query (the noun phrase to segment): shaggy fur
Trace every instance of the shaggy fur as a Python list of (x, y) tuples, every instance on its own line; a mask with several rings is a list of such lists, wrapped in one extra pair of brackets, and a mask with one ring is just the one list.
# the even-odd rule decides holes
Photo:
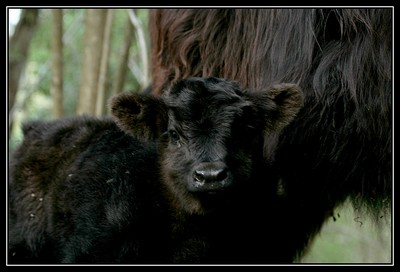
[[(153, 75), (152, 89), (155, 94), (159, 94), (174, 81), (191, 76), (215, 76), (236, 80), (246, 87), (257, 91), (278, 82), (296, 82), (305, 92), (305, 104), (297, 119), (288, 126), (279, 141), (280, 146), (276, 152), (276, 162), (282, 173), (281, 180), (286, 189), (288, 202), (293, 203), (294, 209), (300, 206), (312, 218), (317, 206), (326, 212), (336, 207), (350, 196), (357, 210), (362, 207), (377, 220), (391, 207), (392, 181), (392, 9), (376, 9), (176, 9), (151, 10), (149, 23), (151, 28)], [(322, 222), (309, 226), (317, 229)], [(305, 219), (301, 224), (308, 224)]]

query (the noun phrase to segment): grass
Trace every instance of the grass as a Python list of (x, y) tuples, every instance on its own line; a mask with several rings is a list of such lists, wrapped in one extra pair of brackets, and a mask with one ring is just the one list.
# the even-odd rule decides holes
[(379, 225), (374, 224), (369, 218), (360, 218), (355, 214), (351, 205), (347, 203), (342, 208), (335, 211), (336, 221), (332, 218), (324, 225), (321, 232), (316, 238), (311, 246), (310, 251), (302, 258), (301, 263), (317, 263), (324, 264), (328, 263), (335, 264), (344, 263), (348, 264), (367, 263), (378, 263), (380, 264), (392, 262), (392, 237), (391, 218), (386, 218), (386, 222)]

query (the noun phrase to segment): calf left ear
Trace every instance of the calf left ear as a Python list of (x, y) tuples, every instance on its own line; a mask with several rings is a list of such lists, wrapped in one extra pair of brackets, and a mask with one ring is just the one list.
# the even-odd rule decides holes
[(166, 130), (168, 121), (166, 106), (163, 101), (153, 96), (149, 95), (130, 93), (122, 93), (111, 98), (109, 105), (111, 110), (111, 113), (117, 124), (122, 130), (131, 135), (145, 140), (156, 139)]
[(284, 83), (273, 85), (268, 91), (264, 94), (275, 103), (275, 114), (274, 127), (279, 130), (289, 124), (295, 117), (303, 105), (304, 96), (302, 91), (298, 85), (289, 83)]
[(302, 107), (304, 98), (303, 93), (299, 86), (295, 84), (282, 83), (273, 86), (269, 89), (264, 91), (252, 93), (250, 99), (259, 111), (261, 111), (262, 121), (264, 128), (264, 156), (268, 159), (272, 159), (279, 137), (280, 132), (294, 119)]
[(250, 98), (257, 108), (262, 111), (264, 116), (265, 116), (263, 121), (266, 127), (266, 131), (274, 133), (278, 132), (290, 123), (295, 117), (303, 105), (303, 93), (299, 86), (295, 84), (284, 83), (273, 85), (269, 90), (253, 93), (254, 96)]

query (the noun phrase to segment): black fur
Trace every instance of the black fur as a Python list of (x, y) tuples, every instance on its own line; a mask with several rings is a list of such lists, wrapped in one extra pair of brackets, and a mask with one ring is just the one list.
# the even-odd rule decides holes
[[(303, 217), (296, 228), (317, 229), (324, 222), (315, 220), (342, 204), (347, 198), (351, 199), (357, 212), (366, 211), (378, 224), (383, 215), (390, 215), (391, 209), (393, 179), (392, 154), (392, 41), (393, 33), (392, 24), (393, 8), (297, 9), (172, 9), (150, 10), (150, 25), (152, 42), (153, 92), (159, 94), (174, 81), (193, 76), (214, 76), (232, 79), (251, 89), (258, 91), (277, 82), (295, 82), (303, 89), (305, 96), (304, 106), (295, 121), (286, 127), (279, 140), (279, 146), (276, 152), (276, 167), (280, 168), (282, 186), (286, 188), (287, 202), (294, 207), (287, 216), (296, 216), (297, 210), (301, 206)], [(308, 235), (301, 233), (299, 239), (306, 239)]]
[[(114, 120), (79, 117), (47, 122), (33, 122), (24, 127), (25, 139), (11, 161), (10, 172), (9, 263), (251, 263), (290, 262), (300, 247), (292, 239), (296, 237), (289, 231), (296, 222), (286, 214), (286, 202), (272, 166), (275, 138), (295, 117), (303, 102), (302, 93), (295, 84), (280, 84), (259, 92), (244, 92), (238, 83), (215, 78), (193, 78), (176, 82), (161, 99), (144, 94), (121, 94), (113, 98), (110, 104)], [(263, 147), (269, 145), (269, 153), (265, 153)], [(266, 211), (270, 217), (267, 221), (264, 215)], [(245, 141), (249, 136), (253, 140)]]

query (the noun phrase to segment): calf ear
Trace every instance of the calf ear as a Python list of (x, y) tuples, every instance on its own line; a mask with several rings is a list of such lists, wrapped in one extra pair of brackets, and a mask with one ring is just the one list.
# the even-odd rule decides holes
[(265, 110), (267, 117), (267, 129), (275, 132), (279, 131), (290, 123), (295, 117), (303, 105), (303, 100), (304, 98), (303, 93), (299, 86), (295, 84), (285, 83), (277, 84), (272, 86), (269, 90), (262, 92), (263, 99), (260, 100), (264, 101), (263, 106)]
[(109, 105), (111, 110), (111, 113), (117, 124), (122, 130), (129, 134), (142, 139), (149, 140), (158, 138), (167, 128), (168, 117), (166, 107), (163, 101), (153, 96), (149, 95), (129, 93), (122, 93), (111, 98)]
[(272, 86), (271, 88), (265, 91), (254, 93), (255, 97), (252, 97), (251, 100), (262, 113), (264, 130), (264, 155), (266, 159), (272, 159), (279, 139), (279, 135), (283, 128), (287, 126), (296, 116), (303, 105), (303, 93), (300, 88), (300, 87), (295, 84), (282, 83)]

